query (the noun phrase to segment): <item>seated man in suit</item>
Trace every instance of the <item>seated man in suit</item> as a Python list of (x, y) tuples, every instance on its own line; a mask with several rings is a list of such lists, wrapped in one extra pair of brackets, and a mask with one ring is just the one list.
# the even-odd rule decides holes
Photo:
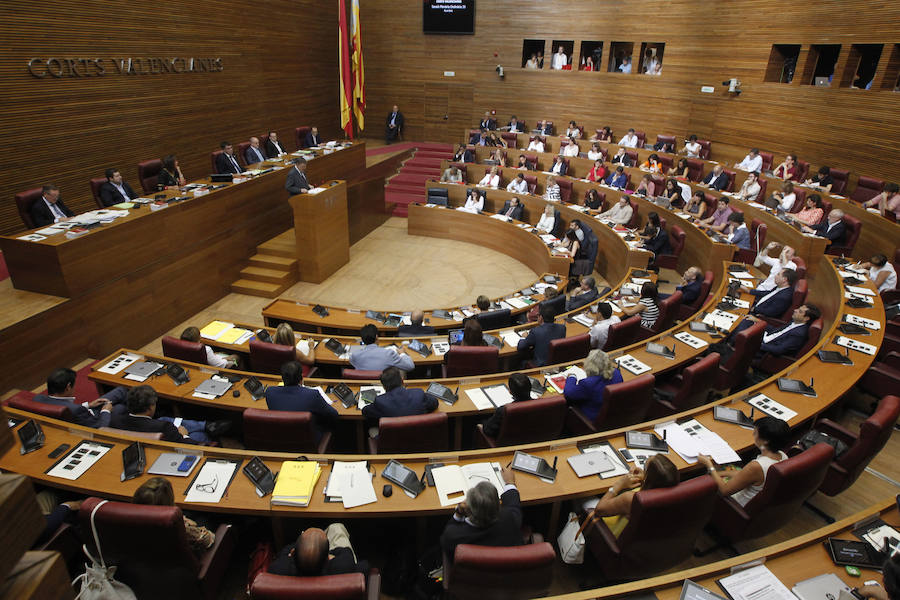
[(464, 144), (459, 144), (452, 160), (453, 162), (464, 163), (469, 163), (474, 162), (474, 154), (471, 150), (467, 149)]
[(682, 304), (690, 304), (694, 302), (698, 299), (701, 289), (704, 276), (703, 272), (699, 267), (691, 266), (684, 272), (681, 285), (676, 286), (676, 290), (682, 292)]
[(398, 326), (398, 337), (411, 337), (435, 334), (433, 326), (423, 325), (424, 315), (423, 311), (419, 310), (413, 310), (410, 315), (410, 325), (402, 325)]
[(504, 205), (499, 214), (509, 217), (511, 219), (521, 221), (523, 216), (523, 207), (520, 201), (517, 197), (515, 197), (505, 201)]
[(385, 124), (385, 140), (386, 144), (390, 144), (394, 140), (398, 138), (402, 131), (404, 123), (404, 116), (399, 110), (398, 106), (394, 105), (391, 112), (387, 116)]
[(109, 168), (104, 172), (108, 182), (101, 185), (99, 192), (101, 203), (106, 207), (110, 207), (116, 204), (130, 201), (138, 196), (127, 182), (123, 181), (123, 177), (118, 169)]
[(833, 209), (828, 215), (823, 223), (811, 226), (802, 225), (801, 230), (806, 233), (811, 233), (829, 240), (833, 243), (843, 240), (846, 231), (846, 227), (843, 221), (844, 213), (841, 209)]
[(648, 232), (648, 237), (643, 243), (643, 248), (652, 252), (654, 256), (654, 262), (656, 257), (662, 254), (671, 254), (671, 248), (666, 230), (660, 226), (654, 226), (648, 223), (651, 229)]
[(306, 135), (304, 141), (304, 147), (315, 147), (321, 145), (321, 138), (318, 131), (317, 127), (313, 126), (310, 131)]
[(440, 543), (443, 555), (448, 563), (453, 563), (456, 546), (460, 544), (472, 544), (486, 546), (516, 546), (524, 544), (521, 530), (522, 520), (519, 491), (516, 486), (514, 472), (505, 466), (500, 473), (505, 485), (502, 495), (498, 497), (497, 489), (488, 481), (482, 481), (466, 492), (466, 500), (458, 504), (454, 513), (440, 537)]
[(547, 364), (550, 341), (566, 337), (566, 325), (554, 323), (555, 313), (552, 307), (544, 305), (540, 307), (538, 325), (531, 329), (526, 338), (518, 340), (517, 350), (521, 353), (533, 352), (533, 358), (530, 363), (534, 366), (543, 366)]
[(360, 331), (361, 340), (363, 345), (351, 348), (349, 360), (354, 369), (381, 371), (391, 366), (395, 366), (404, 371), (411, 371), (415, 366), (405, 347), (401, 346), (397, 349), (377, 346), (376, 341), (378, 332), (375, 325), (370, 323), (363, 326)]
[(168, 417), (154, 418), (157, 405), (157, 393), (150, 385), (140, 385), (129, 390), (126, 397), (127, 413), (113, 414), (109, 425), (115, 428), (139, 432), (162, 433), (162, 439), (166, 441), (192, 444), (209, 442), (212, 437), (217, 437), (225, 432), (231, 426), (229, 421), (199, 421)]
[(247, 165), (263, 162), (266, 158), (264, 151), (260, 146), (260, 140), (256, 137), (250, 137), (250, 146), (246, 149), (244, 158)]
[(794, 354), (804, 346), (808, 339), (810, 325), (822, 315), (820, 311), (814, 304), (806, 303), (796, 308), (792, 314), (791, 322), (782, 327), (770, 325), (766, 328), (758, 354), (769, 353), (778, 356)]
[(267, 158), (276, 158), (286, 153), (277, 138), (277, 133), (273, 131), (269, 131), (265, 145), (265, 149)]
[[(527, 376), (521, 373), (512, 373), (508, 380), (508, 387), (513, 398), (513, 402), (523, 402), (531, 399), (531, 384)], [(505, 405), (496, 408), (491, 417), (482, 425), (483, 431), (488, 437), (496, 438), (500, 431), (502, 422), (505, 415)]]
[(524, 132), (524, 128), (522, 123), (520, 123), (514, 114), (510, 119), (507, 126), (510, 132)]
[(60, 198), (59, 188), (52, 184), (45, 184), (42, 188), (42, 198), (32, 203), (29, 212), (35, 227), (45, 227), (54, 223), (65, 221), (74, 216), (74, 214), (63, 202)]
[(218, 174), (240, 174), (243, 170), (234, 153), (233, 145), (230, 142), (224, 141), (219, 145), (223, 152), (216, 156), (216, 170)]
[(356, 556), (349, 539), (349, 533), (342, 523), (333, 523), (323, 531), (317, 528), (309, 528), (302, 532), (295, 542), (283, 547), (268, 566), (268, 572), (278, 575), (291, 576), (320, 576), (353, 573), (368, 573), (368, 564), (364, 561), (357, 562)]
[(484, 116), (479, 124), (479, 128), (483, 130), (493, 130), (497, 129), (497, 123), (495, 119), (491, 116), (490, 111), (485, 111)]
[(740, 288), (742, 291), (753, 294), (756, 298), (750, 309), (752, 315), (778, 318), (790, 307), (793, 300), (794, 286), (798, 278), (797, 271), (790, 269), (784, 269), (775, 276), (775, 286), (774, 290), (762, 291), (755, 289)]
[(724, 190), (728, 185), (728, 177), (724, 170), (723, 166), (719, 164), (715, 166), (713, 170), (707, 175), (699, 185), (719, 191)]
[(307, 163), (306, 159), (302, 158), (297, 158), (292, 161), (294, 166), (289, 171), (286, 179), (285, 188), (291, 196), (308, 192), (311, 187), (305, 174)]
[(317, 431), (333, 429), (337, 422), (338, 414), (336, 410), (326, 402), (322, 396), (316, 390), (302, 386), (302, 365), (296, 361), (289, 361), (282, 365), (280, 370), (284, 386), (278, 386), (272, 385), (267, 388), (265, 394), (268, 410), (288, 411), (313, 413)]
[(585, 276), (580, 279), (581, 284), (576, 293), (572, 294), (566, 304), (565, 311), (572, 311), (584, 306), (592, 302), (598, 298), (600, 294), (596, 288), (596, 282), (592, 276)]
[(511, 180), (507, 186), (506, 191), (513, 193), (524, 194), (528, 194), (528, 183), (525, 179), (524, 173), (518, 173), (515, 178)]
[(32, 399), (38, 402), (67, 407), (73, 416), (75, 423), (82, 426), (96, 428), (108, 426), (114, 409), (117, 413), (125, 413), (125, 402), (127, 395), (127, 388), (120, 386), (108, 392), (98, 399), (87, 402), (79, 402), (74, 395), (74, 389), (76, 381), (76, 372), (67, 368), (59, 368), (50, 373), (47, 379), (47, 394), (38, 394)]
[(419, 388), (404, 388), (401, 371), (395, 367), (389, 367), (381, 373), (380, 380), (385, 390), (384, 394), (377, 396), (372, 404), (366, 405), (362, 410), (362, 415), (368, 419), (379, 419), (383, 417), (397, 417), (426, 414), (434, 411), (437, 407), (438, 403), (437, 399), (431, 396), (426, 396), (424, 390)]

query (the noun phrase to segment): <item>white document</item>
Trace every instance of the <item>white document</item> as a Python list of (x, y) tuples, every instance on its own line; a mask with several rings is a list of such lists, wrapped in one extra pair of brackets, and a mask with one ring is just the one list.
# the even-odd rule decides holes
[(239, 463), (227, 461), (219, 461), (212, 459), (208, 459), (203, 466), (193, 481), (184, 501), (189, 502), (218, 503), (224, 495), (237, 468)]
[(651, 370), (650, 366), (637, 359), (629, 354), (625, 354), (616, 359), (615, 360), (618, 365), (623, 368), (636, 375), (642, 374)]
[(843, 336), (838, 336), (834, 343), (840, 346), (861, 352), (868, 355), (875, 355), (877, 351), (877, 347)]
[[(360, 388), (360, 392), (371, 390), (375, 390), (377, 395), (380, 395), (386, 393), (383, 387), (379, 385), (361, 385)], [(358, 402), (358, 409), (362, 410), (367, 404), (361, 399), (361, 393)]]
[(580, 367), (573, 365), (558, 374), (546, 376), (545, 380), (554, 389), (559, 393), (563, 393), (566, 381), (570, 377), (575, 377), (576, 381), (580, 381), (586, 377), (586, 372)]
[(694, 441), (702, 454), (708, 455), (718, 464), (727, 464), (740, 462), (740, 457), (721, 436), (710, 430), (694, 419), (679, 425)]
[(863, 534), (863, 538), (869, 543), (878, 551), (881, 552), (884, 547), (885, 540), (891, 538), (900, 539), (900, 534), (893, 528), (888, 525), (882, 525)]
[(879, 321), (868, 319), (852, 314), (845, 314), (844, 320), (849, 323), (861, 326), (871, 330), (880, 331), (881, 325)]
[(753, 275), (746, 271), (739, 271), (735, 272), (730, 272), (730, 276), (733, 278), (742, 279), (752, 279)]
[(500, 407), (510, 403), (514, 400), (509, 390), (505, 384), (496, 384), (498, 385), (489, 386), (482, 388), (482, 389), (495, 407)]
[(318, 194), (324, 191), (325, 191), (326, 188), (319, 187), (315, 187), (313, 188), (308, 190), (307, 194), (313, 195)]
[(441, 338), (431, 340), (432, 346), (432, 352), (434, 355), (439, 357), (442, 356), (448, 352), (450, 348), (450, 344), (447, 340), (442, 338)]
[(332, 466), (331, 473), (326, 486), (325, 496), (340, 497), (345, 508), (350, 508), (376, 502), (377, 499), (372, 481), (372, 475), (367, 468), (366, 461), (359, 461), (349, 462), (335, 461)]
[(590, 314), (583, 312), (573, 317), (574, 321), (585, 326), (589, 328), (593, 326), (594, 322), (594, 318)]
[(876, 292), (865, 287), (855, 286), (851, 286), (846, 286), (846, 290), (852, 293), (860, 295), (869, 296), (875, 296)]
[(707, 346), (708, 342), (694, 336), (686, 331), (682, 331), (674, 335), (673, 337), (692, 348), (697, 349)]
[(738, 277), (734, 276), (729, 278), (729, 283), (733, 282), (737, 282), (738, 284), (750, 289), (754, 288), (754, 284), (750, 280), (737, 278)]
[(41, 235), (48, 236), (57, 234), (62, 232), (66, 230), (66, 228), (59, 227), (54, 225), (52, 226), (46, 227), (37, 231), (36, 233)]
[(494, 407), (494, 406), (490, 399), (481, 388), (473, 388), (464, 390), (467, 396), (478, 410), (485, 410)]
[(47, 474), (51, 476), (71, 480), (76, 480), (99, 460), (110, 450), (111, 446), (90, 441), (82, 441), (50, 470)]
[[(627, 464), (618, 457), (610, 445), (604, 444), (588, 446), (583, 448), (583, 452), (597, 452), (605, 454), (613, 463), (616, 467), (611, 471), (605, 472), (600, 474), (602, 479), (616, 477), (627, 474), (630, 470)], [(631, 452), (634, 453), (633, 449)]]
[(717, 309), (716, 309), (703, 318), (702, 322), (708, 325), (727, 330), (731, 329), (735, 321), (741, 316)]
[(17, 237), (16, 239), (27, 241), (33, 241), (33, 242), (45, 240), (46, 236), (41, 235), (34, 233), (33, 234), (29, 234), (22, 236)]
[(128, 353), (123, 353), (118, 356), (103, 366), (97, 369), (98, 372), (109, 374), (116, 374), (122, 371), (141, 358), (140, 356)]
[(506, 331), (501, 331), (499, 336), (503, 341), (504, 343), (513, 348), (517, 347), (518, 343), (522, 338), (519, 333), (513, 330), (508, 330)]
[(746, 309), (750, 309), (750, 302), (739, 298), (732, 298), (731, 301), (733, 305), (739, 308)]
[(697, 457), (701, 452), (699, 445), (683, 428), (674, 422), (670, 421), (656, 425), (654, 429), (666, 442), (669, 446), (671, 450), (675, 451), (682, 459), (689, 464), (693, 464), (697, 462)]
[(498, 496), (502, 494), (504, 485), (500, 477), (500, 463), (475, 463), (461, 467), (457, 465), (449, 465), (433, 469), (432, 474), (437, 492), (442, 506), (449, 506), (457, 504), (465, 499), (465, 495), (468, 490), (482, 481), (489, 481), (497, 490)]
[(723, 578), (717, 581), (733, 600), (796, 600), (796, 598), (766, 566), (760, 565), (737, 572), (732, 575)]
[(512, 298), (508, 298), (507, 302), (516, 308), (519, 309), (525, 308), (533, 304), (533, 302), (529, 302), (524, 299), (527, 297), (514, 297)]
[(652, 280), (648, 278), (642, 278), (632, 277), (631, 280), (632, 283), (637, 286), (641, 286), (646, 283), (648, 283)]
[(787, 421), (796, 416), (796, 412), (777, 402), (763, 394), (758, 394), (746, 400), (747, 403), (754, 407), (771, 416)]
[(308, 355), (310, 350), (310, 340), (306, 339), (302, 339), (296, 343), (296, 348), (303, 353)]

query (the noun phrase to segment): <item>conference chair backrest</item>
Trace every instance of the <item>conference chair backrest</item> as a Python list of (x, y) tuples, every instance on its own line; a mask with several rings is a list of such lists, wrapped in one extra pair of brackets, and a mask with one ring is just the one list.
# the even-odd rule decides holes
[(27, 229), (34, 229), (35, 225), (31, 217), (30, 211), (33, 204), (42, 198), (43, 193), (42, 188), (35, 188), (15, 194), (15, 203), (20, 217)]
[(192, 362), (200, 364), (208, 364), (205, 346), (202, 342), (194, 342), (183, 340), (170, 336), (165, 336), (161, 339), (163, 354), (165, 357)]
[(809, 172), (810, 166), (809, 162), (797, 159), (796, 163), (797, 167), (794, 175), (792, 178), (793, 181), (799, 182), (803, 182), (807, 179)]
[(556, 316), (564, 312), (565, 312), (566, 299), (565, 295), (561, 294), (553, 298), (544, 300), (541, 303), (542, 306), (546, 305), (551, 307), (554, 312), (554, 316)]
[(640, 331), (640, 315), (634, 315), (612, 325), (609, 329), (606, 343), (602, 349), (607, 352), (632, 344), (638, 338)]
[(585, 358), (591, 350), (590, 343), (590, 336), (587, 332), (579, 335), (551, 340), (550, 340), (547, 364), (556, 364), (566, 362), (571, 362)]
[(352, 380), (379, 380), (382, 372), (377, 370), (362, 370), (346, 368), (342, 370), (342, 378)]
[(850, 197), (853, 201), (864, 202), (872, 199), (883, 191), (883, 189), (886, 181), (872, 177), (859, 175), (856, 187)]
[(316, 452), (319, 444), (318, 434), (314, 426), (314, 420), (311, 413), (303, 411), (284, 411), (249, 408), (243, 411), (243, 433), (245, 446), (256, 450), (294, 452)]
[(449, 430), (447, 412), (435, 412), (429, 414), (398, 417), (384, 417), (379, 420), (379, 435), (373, 440), (376, 444), (370, 444), (370, 448), (377, 454), (396, 454), (426, 452), (440, 452), (449, 450)]
[(696, 140), (701, 146), (701, 150), (699, 155), (701, 160), (709, 160), (711, 149), (711, 142), (708, 140)]
[(736, 172), (732, 170), (728, 169), (724, 169), (724, 173), (726, 174), (728, 183), (724, 189), (724, 191), (730, 192), (734, 192)]
[(295, 142), (295, 146), (298, 150), (306, 147), (306, 137), (311, 131), (311, 126), (301, 126), (295, 128), (294, 132)]
[(287, 576), (263, 572), (256, 576), (250, 587), (250, 600), (367, 600), (366, 577), (361, 573), (352, 573), (311, 577)]
[(509, 326), (512, 322), (511, 312), (510, 309), (500, 309), (496, 310), (480, 313), (475, 316), (481, 325), (483, 330), (488, 330), (497, 329)]
[(796, 266), (795, 272), (797, 273), (797, 278), (798, 280), (806, 278), (807, 270), (806, 262), (801, 257), (795, 256), (792, 260)]
[[(537, 187), (537, 177), (534, 175), (525, 175), (524, 178), (528, 186), (528, 192), (535, 195)], [(534, 160), (536, 161), (536, 157)], [(533, 164), (532, 167), (533, 170)]]
[(687, 159), (688, 171), (688, 177), (691, 181), (696, 182), (700, 182), (702, 178), (704, 164), (701, 160), (697, 159)]
[(632, 216), (626, 226), (631, 229), (635, 229), (639, 226), (640, 222), (640, 218), (638, 204), (633, 198), (629, 198), (629, 203), (632, 208)]
[(595, 430), (600, 431), (629, 426), (644, 421), (653, 401), (652, 391), (655, 384), (655, 377), (648, 373), (623, 382), (605, 386), (602, 406), (594, 422)]
[(102, 202), (100, 195), (100, 189), (103, 184), (107, 182), (106, 177), (99, 177), (90, 179), (89, 184), (91, 190), (92, 196), (96, 204), (100, 209), (105, 208)]
[(737, 385), (741, 382), (762, 342), (763, 336), (767, 323), (761, 320), (740, 332), (734, 338), (734, 351), (724, 363), (720, 363), (719, 370), (715, 385), (716, 389), (721, 390), (730, 389)]
[(445, 356), (445, 377), (460, 377), (493, 373), (499, 370), (499, 349), (492, 346), (452, 346)]
[(157, 191), (158, 177), (163, 168), (163, 162), (159, 159), (151, 159), (139, 162), (137, 166), (138, 174), (138, 179), (145, 194), (151, 194)]
[(567, 408), (564, 396), (558, 395), (539, 398), (522, 402), (516, 402), (506, 405), (504, 417), (495, 442), (496, 446), (505, 446), (557, 439), (561, 434), (566, 415)]
[(827, 253), (833, 255), (840, 255), (851, 256), (860, 235), (862, 224), (858, 218), (852, 215), (845, 214), (842, 219), (845, 226), (845, 232), (842, 240), (837, 240), (828, 247)]
[(249, 341), (249, 356), (251, 371), (274, 374), (279, 374), (281, 366), (286, 362), (295, 360), (296, 356), (295, 348), (292, 346), (263, 342), (259, 340), (253, 339)]
[(68, 407), (59, 405), (51, 404), (34, 400), (35, 394), (27, 391), (20, 391), (13, 396), (3, 401), (3, 404), (10, 407), (47, 417), (67, 421), (73, 421), (73, 417)]
[(681, 374), (682, 384), (673, 402), (676, 412), (688, 410), (706, 403), (710, 391), (715, 380), (715, 375), (719, 367), (720, 355), (715, 351), (683, 369)]
[(759, 152), (759, 156), (762, 158), (762, 162), (761, 171), (771, 171), (773, 167), (774, 157), (773, 153), (767, 152)]
[(847, 170), (835, 168), (831, 168), (829, 173), (833, 180), (831, 191), (832, 194), (840, 195), (844, 195), (846, 191), (849, 178), (849, 171)]
[(443, 206), (448, 206), (449, 198), (449, 190), (446, 188), (428, 188), (426, 201), (431, 204), (435, 204)]
[(552, 545), (546, 542), (508, 547), (484, 546), (461, 544), (456, 547), (447, 585), (451, 598), (478, 598), (486, 600), (493, 598), (528, 598), (546, 595), (551, 583), (556, 554)]
[(659, 313), (656, 321), (653, 326), (648, 330), (654, 333), (658, 333), (668, 329), (678, 316), (683, 296), (683, 291), (677, 290), (669, 296), (658, 303)]
[(646, 132), (642, 131), (635, 131), (635, 135), (637, 138), (638, 144), (638, 148), (643, 148), (646, 142)]
[(572, 192), (572, 181), (564, 178), (557, 179), (557, 183), (560, 189), (560, 195), (561, 201), (565, 202), (569, 202)]
[(860, 425), (859, 433), (855, 440), (841, 456), (836, 458), (826, 478), (825, 484), (830, 483), (829, 479), (842, 479), (844, 489), (857, 479), (864, 469), (886, 444), (892, 435), (894, 426), (900, 414), (900, 400), (897, 396), (889, 395), (881, 399), (875, 412)]

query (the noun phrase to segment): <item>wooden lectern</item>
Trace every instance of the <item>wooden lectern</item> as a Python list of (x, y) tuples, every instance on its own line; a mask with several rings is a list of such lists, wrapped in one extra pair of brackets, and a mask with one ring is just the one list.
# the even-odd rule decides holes
[(290, 197), (289, 201), (293, 209), (296, 253), (300, 281), (320, 283), (326, 279), (349, 261), (349, 232), (347, 194), (347, 185), (345, 181), (334, 180), (323, 182), (319, 187), (326, 189), (318, 193), (299, 194)]

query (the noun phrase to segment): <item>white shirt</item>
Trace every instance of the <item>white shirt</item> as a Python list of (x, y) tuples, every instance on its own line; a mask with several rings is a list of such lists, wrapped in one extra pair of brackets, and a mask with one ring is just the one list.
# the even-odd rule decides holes
[(566, 137), (572, 137), (579, 138), (581, 137), (581, 133), (579, 129), (577, 128), (567, 128), (566, 133), (565, 132)]
[(629, 63), (620, 65), (619, 68), (620, 71), (625, 74), (630, 74), (632, 71), (632, 64), (630, 61)]
[(603, 155), (602, 151), (599, 151), (589, 150), (587, 154), (588, 154), (588, 158), (591, 160), (595, 160), (602, 159)]
[(740, 163), (736, 165), (736, 168), (749, 172), (760, 172), (763, 162), (761, 155), (757, 155), (754, 159), (748, 153)]
[(544, 152), (544, 146), (543, 142), (537, 139), (531, 141), (527, 149), (528, 151)]
[(506, 191), (514, 193), (518, 193), (523, 194), (528, 192), (528, 182), (523, 179), (514, 178), (506, 187)]
[(279, 155), (284, 154), (284, 151), (280, 145), (278, 141), (268, 140), (271, 141), (273, 145), (274, 144), (275, 147), (279, 154)]
[(752, 183), (748, 180), (745, 181), (740, 190), (740, 197), (749, 202), (755, 202), (760, 191), (760, 186), (757, 181)]
[(607, 219), (621, 225), (627, 224), (631, 220), (633, 213), (633, 209), (630, 203), (625, 203), (624, 207), (621, 203), (617, 202), (614, 206), (597, 217), (601, 219)]
[(578, 145), (574, 143), (570, 143), (560, 149), (560, 154), (567, 157), (577, 157), (579, 153), (580, 149)]
[(757, 286), (757, 289), (761, 291), (767, 291), (776, 289), (775, 278), (783, 269), (796, 270), (797, 266), (793, 261), (789, 261), (786, 265), (782, 265), (780, 259), (763, 255), (759, 257), (762, 262), (770, 266), (768, 277)]
[(780, 452), (780, 458), (776, 460), (761, 455), (755, 459), (762, 469), (764, 476), (764, 480), (763, 484), (757, 484), (751, 485), (744, 489), (732, 494), (732, 498), (743, 507), (758, 494), (763, 489), (769, 468), (772, 464), (788, 458), (784, 452)]
[(208, 345), (204, 345), (208, 365), (217, 368), (230, 368), (232, 365), (230, 361), (215, 353)]
[(891, 263), (887, 262), (883, 267), (879, 267), (871, 266), (869, 272), (869, 278), (874, 282), (880, 273), (885, 272), (890, 273), (883, 283), (878, 287), (878, 291), (882, 292), (895, 289), (897, 286), (897, 274), (895, 269)]
[(610, 318), (601, 320), (592, 326), (589, 333), (590, 337), (590, 343), (592, 348), (601, 349), (604, 347), (608, 337), (608, 332), (611, 325), (620, 322), (620, 318), (614, 314)]
[(638, 137), (634, 134), (627, 134), (619, 140), (618, 145), (621, 146), (631, 148), (636, 148), (638, 143)]
[(561, 161), (554, 163), (554, 164), (551, 169), (551, 172), (555, 174), (560, 174), (564, 164), (566, 164)]
[(542, 213), (542, 216), (535, 228), (546, 233), (550, 233), (553, 229), (555, 222), (555, 215), (547, 215), (546, 213)]
[(763, 338), (763, 343), (768, 343), (784, 334), (793, 329), (799, 327), (803, 325), (802, 323), (797, 323), (792, 321), (789, 325), (777, 331), (770, 333), (764, 333)]
[(685, 144), (685, 148), (688, 158), (699, 158), (699, 155), (703, 147), (697, 142), (689, 142)]
[(779, 204), (781, 209), (787, 212), (791, 210), (796, 200), (796, 193), (792, 192), (788, 194), (785, 194)]
[(42, 198), (49, 209), (54, 218), (54, 223), (59, 222), (68, 218), (62, 210), (58, 206), (55, 202), (51, 203), (47, 199), (42, 197)]
[(499, 186), (500, 179), (499, 175), (492, 175), (489, 171), (481, 180), (478, 185), (481, 186), (487, 186), (491, 187), (495, 189)]
[(553, 55), (552, 60), (551, 68), (557, 70), (561, 70), (567, 63), (567, 57), (565, 53), (559, 52)]
[(512, 132), (521, 132), (522, 128), (521, 123), (517, 121), (515, 124), (511, 123), (510, 126), (509, 131)]
[(458, 208), (458, 210), (474, 214), (478, 214), (482, 211), (484, 204), (484, 200), (479, 194), (477, 200), (472, 200), (471, 197), (467, 199), (465, 206)]

